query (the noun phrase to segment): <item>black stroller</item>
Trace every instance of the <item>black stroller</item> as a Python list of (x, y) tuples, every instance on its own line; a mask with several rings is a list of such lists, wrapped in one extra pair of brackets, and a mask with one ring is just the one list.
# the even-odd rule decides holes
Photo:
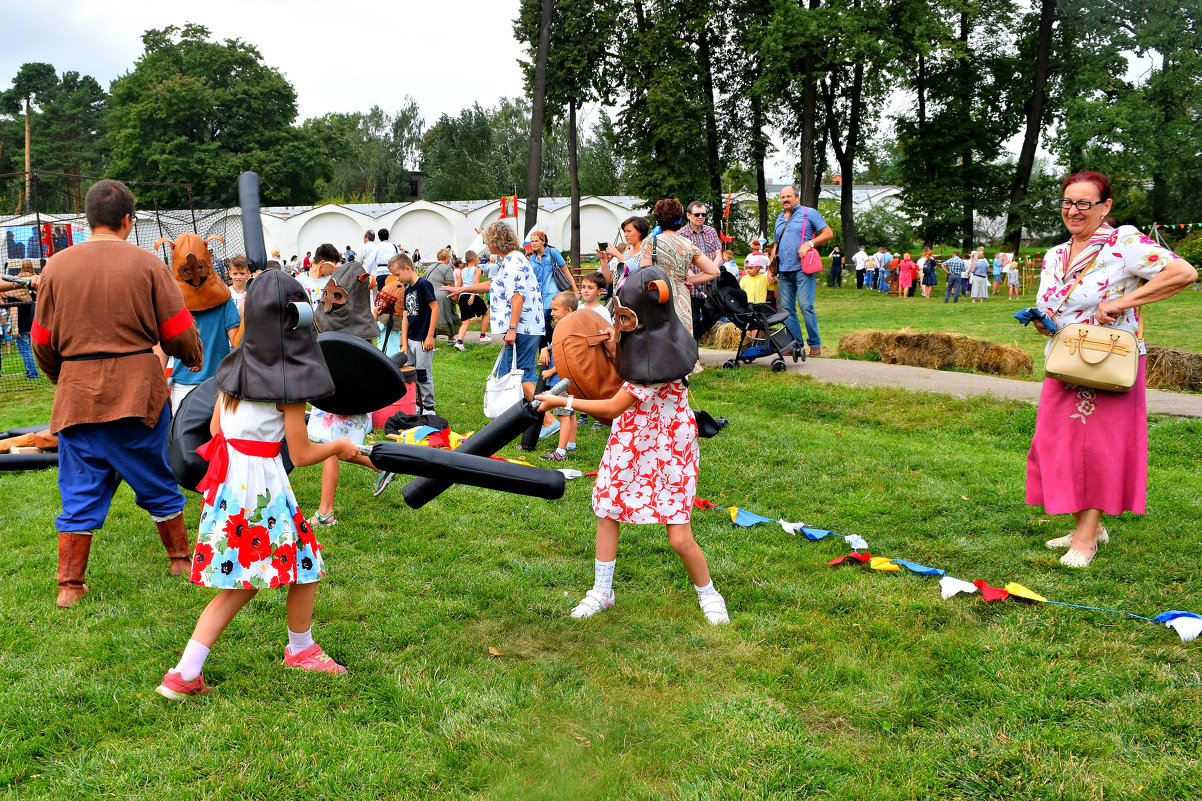
[[(772, 372), (783, 372), (786, 368), (785, 355), (791, 351), (793, 362), (806, 359), (803, 346), (792, 337), (785, 322), (789, 316), (788, 312), (774, 310), (766, 303), (749, 303), (745, 292), (739, 286), (736, 278), (723, 268), (709, 293), (709, 296), (727, 319), (740, 329), (741, 335), (735, 356), (722, 365), (727, 369), (735, 369), (742, 363), (749, 364), (768, 355), (776, 355), (771, 364)], [(756, 330), (756, 336), (748, 336), (748, 330)]]

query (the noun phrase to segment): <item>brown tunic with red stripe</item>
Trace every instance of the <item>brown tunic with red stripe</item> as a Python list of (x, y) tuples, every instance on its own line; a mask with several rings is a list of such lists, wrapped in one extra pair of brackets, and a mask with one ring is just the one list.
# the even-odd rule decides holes
[(203, 359), (201, 339), (172, 274), (154, 254), (122, 240), (95, 239), (67, 248), (51, 257), (42, 273), (31, 336), (35, 358), (48, 377), (57, 384), (50, 424), (52, 433), (73, 425), (137, 418), (148, 426), (155, 425), (170, 395), (160, 360), (150, 349), (157, 344), (188, 366), (199, 366)]

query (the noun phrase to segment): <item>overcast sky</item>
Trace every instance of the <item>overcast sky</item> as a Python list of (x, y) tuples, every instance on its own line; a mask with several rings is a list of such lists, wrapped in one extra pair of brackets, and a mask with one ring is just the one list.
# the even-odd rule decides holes
[[(400, 108), (407, 94), (416, 100), (428, 127), (443, 113), (453, 115), (477, 102), (484, 107), (494, 106), (501, 97), (524, 94), (519, 62), (523, 49), (514, 38), (512, 22), (518, 12), (517, 0), (453, 0), (441, 2), (366, 2), (359, 0), (272, 2), (265, 0), (203, 0), (184, 12), (176, 10), (182, 4), (133, 0), (124, 3), (96, 0), (60, 0), (48, 6), (23, 0), (0, 0), (0, 89), (7, 87), (23, 63), (39, 61), (52, 64), (59, 74), (71, 70), (95, 77), (107, 90), (111, 81), (131, 70), (143, 50), (141, 36), (146, 30), (191, 22), (208, 27), (216, 39), (237, 38), (256, 46), (267, 64), (280, 70), (297, 91), (299, 121), (331, 112), (364, 112), (377, 104), (390, 114)], [(768, 169), (769, 180), (788, 174), (789, 157)], [(582, 127), (589, 126), (599, 110), (595, 105), (583, 109)]]

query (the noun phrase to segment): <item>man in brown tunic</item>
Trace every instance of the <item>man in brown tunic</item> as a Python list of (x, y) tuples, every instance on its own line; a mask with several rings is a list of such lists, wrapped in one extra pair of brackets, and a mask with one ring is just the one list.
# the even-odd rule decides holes
[(69, 607), (88, 591), (84, 578), (93, 532), (103, 526), (116, 488), (124, 479), (135, 492), (137, 504), (152, 516), (169, 557), (172, 575), (188, 575), (192, 548), (182, 517), (185, 501), (167, 463), (166, 446), (171, 417), (167, 408), (169, 392), (156, 346), (196, 370), (204, 362), (199, 335), (174, 279), (157, 256), (125, 241), (133, 227), (135, 198), (125, 185), (115, 180), (97, 181), (85, 197), (85, 211), (93, 234), (88, 240), (51, 256), (42, 274), (32, 335), (34, 355), (43, 370), (56, 386), (50, 429), (59, 436), (59, 486), (64, 511), (55, 519), (58, 532), (58, 607)]

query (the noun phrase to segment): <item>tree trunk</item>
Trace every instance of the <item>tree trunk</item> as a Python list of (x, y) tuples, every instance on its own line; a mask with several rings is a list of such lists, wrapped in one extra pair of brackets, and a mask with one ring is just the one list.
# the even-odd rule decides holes
[[(800, 144), (801, 158), (801, 182), (799, 196), (803, 205), (816, 207), (819, 189), (816, 182), (815, 157), (814, 153), (815, 107), (817, 101), (818, 81), (816, 70), (817, 42), (812, 42), (807, 45), (803, 63), (803, 100)], [(816, 10), (820, 4), (820, 0), (809, 0), (809, 10)]]
[[(973, 226), (975, 205), (973, 196), (975, 189), (974, 181), (971, 176), (974, 160), (971, 141), (968, 137), (964, 137), (961, 155), (961, 179), (963, 214), (961, 222), (962, 230), (962, 248), (969, 251), (974, 245), (974, 235)], [(962, 47), (961, 62), (958, 69), (961, 114), (958, 124), (966, 128), (971, 125), (972, 93), (968, 45), (970, 29), (970, 13), (966, 10), (960, 13), (960, 40)]]
[(568, 159), (569, 163), (571, 202), (571, 262), (573, 273), (579, 276), (581, 265), (581, 231), (580, 208), (581, 194), (578, 173), (578, 156), (577, 105), (575, 98), (569, 101)]
[[(927, 130), (926, 97), (926, 74), (925, 57), (923, 53), (919, 51), (918, 58), (918, 69), (916, 85), (917, 103), (917, 134), (920, 141), (925, 139)], [(923, 234), (924, 248), (932, 248), (934, 244), (933, 228), (929, 216), (924, 216), (923, 227)], [(926, 156), (924, 168), (928, 186), (934, 186), (935, 176), (934, 166), (929, 156)]]
[(711, 60), (710, 40), (707, 20), (703, 18), (699, 35), (698, 61), (701, 68), (704, 94), (707, 155), (707, 170), (709, 177), (710, 188), (714, 201), (710, 207), (715, 210), (710, 218), (716, 227), (720, 227), (719, 209), (723, 208), (722, 203), (721, 171), (719, 156), (719, 147), (714, 98), (713, 70)]
[(858, 62), (853, 69), (853, 81), (851, 95), (851, 104), (845, 148), (835, 128), (834, 101), (834, 85), (823, 81), (822, 85), (827, 119), (827, 131), (843, 176), (840, 188), (840, 216), (843, 241), (842, 246), (845, 254), (853, 254), (859, 249), (859, 241), (855, 230), (854, 213), (854, 164), (858, 151), (860, 136), (864, 74), (863, 62)]
[(1058, 0), (1042, 0), (1031, 98), (1028, 102), (1025, 134), (1012, 185), (1005, 229), (1005, 243), (1009, 251), (1017, 253), (1021, 245), (1022, 224), (1016, 208), (1026, 198), (1037, 146), (1043, 127), (1043, 113), (1046, 97), (1046, 89), (1050, 64), (1050, 56), (1053, 24), (1056, 17)]
[(32, 189), (31, 152), (31, 133), (30, 120), (31, 112), (30, 108), (31, 104), (31, 98), (27, 95), (25, 105), (25, 164), (26, 180), (25, 203), (25, 210), (27, 214), (33, 210)]
[(536, 226), (539, 198), (542, 163), (542, 149), (545, 121), (545, 109), (547, 74), (547, 66), (549, 58), (549, 42), (554, 4), (554, 0), (542, 0), (538, 48), (536, 56), (534, 83), (532, 89), (532, 105), (527, 173), (527, 185), (524, 230), (518, 232), (520, 238)]
[(751, 99), (752, 131), (752, 151), (751, 155), (756, 171), (756, 186), (758, 221), (758, 234), (762, 237), (766, 235), (768, 227), (768, 206), (766, 190), (766, 178), (764, 164), (768, 141), (763, 132), (765, 122), (761, 95), (753, 93)]

